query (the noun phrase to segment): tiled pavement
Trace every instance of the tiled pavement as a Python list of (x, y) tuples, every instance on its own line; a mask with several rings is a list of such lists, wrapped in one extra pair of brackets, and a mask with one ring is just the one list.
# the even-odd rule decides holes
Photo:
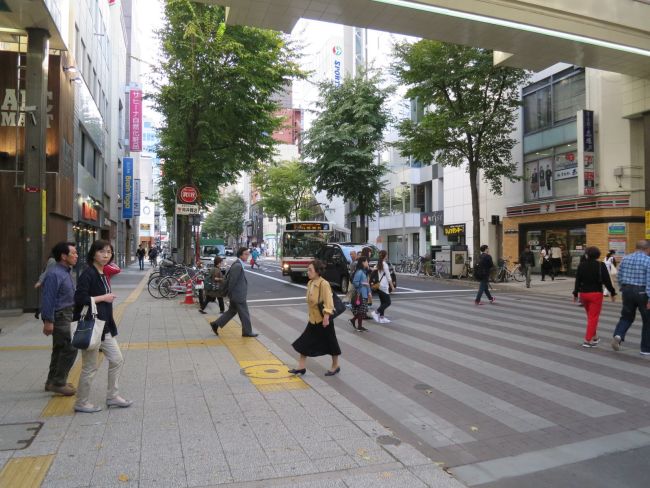
[[(120, 380), (121, 393), (135, 401), (133, 408), (104, 410), (96, 414), (74, 414), (64, 400), (43, 391), (43, 382), (49, 359), (49, 340), (40, 334), (41, 324), (26, 314), (16, 319), (1, 319), (4, 329), (0, 338), (0, 449), (7, 449), (2, 425), (38, 421), (44, 424), (29, 447), (16, 450), (0, 450), (0, 486), (81, 487), (205, 487), (210, 486), (265, 487), (459, 487), (463, 486), (412, 446), (398, 438), (320, 377), (309, 375), (300, 387), (279, 381), (273, 389), (242, 374), (242, 358), (267, 348), (250, 347), (240, 337), (236, 322), (229, 325), (222, 339), (214, 338), (205, 317), (196, 312), (196, 307), (180, 305), (180, 298), (168, 301), (152, 299), (145, 291), (136, 299), (135, 295), (122, 304), (119, 341), (126, 359)], [(90, 400), (103, 405), (106, 383), (106, 365), (104, 361), (96, 377)], [(289, 357), (266, 337), (260, 337), (262, 343), (288, 363)], [(51, 402), (58, 403), (61, 416), (42, 416), (45, 410)], [(304, 322), (304, 309), (302, 318), (288, 317), (291, 322)]]

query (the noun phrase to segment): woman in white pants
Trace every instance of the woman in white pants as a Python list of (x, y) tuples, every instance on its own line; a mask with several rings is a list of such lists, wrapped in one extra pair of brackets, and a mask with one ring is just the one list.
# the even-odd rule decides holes
[[(97, 240), (91, 245), (87, 258), (88, 267), (79, 277), (75, 294), (75, 308), (73, 320), (79, 320), (83, 306), (91, 307), (91, 296), (94, 300), (97, 308), (97, 318), (105, 322), (102, 338), (101, 348), (108, 362), (108, 384), (106, 402), (107, 406), (128, 407), (133, 403), (119, 396), (118, 379), (123, 362), (121, 350), (115, 338), (117, 334), (117, 328), (113, 316), (112, 304), (115, 298), (111, 291), (110, 283), (104, 272), (104, 267), (113, 260), (113, 248), (109, 242), (102, 240)], [(82, 370), (77, 393), (77, 400), (74, 408), (76, 412), (92, 413), (101, 411), (101, 407), (91, 403), (89, 399), (92, 382), (97, 371), (98, 350), (82, 350)]]

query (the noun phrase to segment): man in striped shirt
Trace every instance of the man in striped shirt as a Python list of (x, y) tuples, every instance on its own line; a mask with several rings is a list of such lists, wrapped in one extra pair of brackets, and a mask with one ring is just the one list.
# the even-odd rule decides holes
[(647, 300), (650, 295), (650, 243), (645, 240), (639, 240), (636, 245), (636, 251), (632, 254), (625, 257), (620, 263), (617, 276), (621, 291), (623, 304), (620, 318), (615, 330), (612, 342), (612, 348), (616, 351), (620, 350), (621, 344), (625, 339), (625, 335), (634, 321), (637, 308), (642, 318), (642, 335), (640, 349), (641, 354), (650, 356), (650, 305)]

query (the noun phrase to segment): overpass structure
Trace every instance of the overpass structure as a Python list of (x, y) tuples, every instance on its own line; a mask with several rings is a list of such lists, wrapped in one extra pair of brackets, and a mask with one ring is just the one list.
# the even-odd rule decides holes
[(403, 34), (489, 49), (494, 51), (495, 63), (538, 71), (555, 63), (561, 62), (650, 79), (650, 0), (379, 0), (198, 0), (227, 7), (227, 22), (273, 29), (289, 32), (300, 18), (312, 19)]

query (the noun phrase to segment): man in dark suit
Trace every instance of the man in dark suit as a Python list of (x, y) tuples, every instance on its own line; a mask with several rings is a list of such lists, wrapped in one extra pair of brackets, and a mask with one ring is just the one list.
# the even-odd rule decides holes
[(238, 315), (242, 326), (242, 337), (257, 337), (258, 333), (253, 333), (248, 307), (246, 302), (247, 292), (247, 280), (245, 275), (244, 266), (249, 259), (250, 253), (246, 247), (240, 247), (237, 253), (237, 259), (230, 268), (225, 279), (224, 287), (229, 298), (229, 309), (215, 321), (210, 323), (215, 334), (218, 335), (218, 329), (225, 326), (235, 315)]

